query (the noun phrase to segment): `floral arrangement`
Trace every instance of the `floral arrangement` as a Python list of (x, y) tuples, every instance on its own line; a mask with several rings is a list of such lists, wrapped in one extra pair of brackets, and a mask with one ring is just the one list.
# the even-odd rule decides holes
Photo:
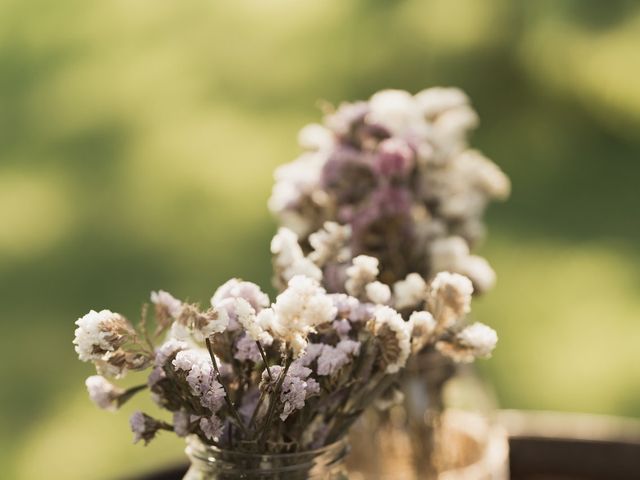
[[(336, 110), (328, 109), (323, 124), (311, 124), (301, 130), (298, 141), (306, 151), (296, 160), (277, 169), (273, 191), (269, 205), (281, 224), (297, 233), (306, 252), (312, 247), (310, 235), (328, 221), (351, 226), (351, 248), (355, 255), (365, 254), (380, 259), (380, 280), (389, 285), (415, 272), (428, 280), (441, 270), (459, 273), (470, 278), (477, 292), (489, 290), (495, 282), (495, 274), (485, 259), (469, 252), (483, 236), (482, 214), (490, 200), (507, 198), (510, 190), (510, 181), (496, 165), (477, 151), (468, 149), (467, 133), (477, 125), (478, 119), (465, 94), (457, 88), (429, 88), (413, 96), (406, 91), (386, 90), (376, 93), (367, 101), (341, 104)], [(327, 276), (326, 288), (331, 291), (338, 290), (345, 272), (335, 265), (326, 264)]]
[[(174, 431), (178, 436), (196, 435), (206, 444), (250, 452), (292, 452), (324, 446), (343, 437), (354, 420), (389, 387), (412, 353), (437, 338), (440, 351), (464, 359), (488, 354), (495, 343), (495, 333), (475, 324), (452, 336), (452, 328), (469, 309), (472, 287), (466, 278), (456, 274), (439, 274), (430, 285), (413, 285), (413, 277), (396, 285), (394, 295), (376, 279), (378, 260), (372, 257), (358, 256), (350, 263), (346, 288), (349, 293), (327, 293), (314, 271), (310, 276), (296, 272), (342, 251), (329, 233), (343, 232), (342, 228), (330, 223), (314, 237), (315, 250), (304, 256), (293, 232), (283, 229), (272, 239), (277, 274), (287, 285), (271, 305), (268, 296), (255, 284), (233, 278), (216, 290), (207, 309), (182, 302), (163, 290), (151, 293), (155, 321), (152, 329), (145, 308), (136, 329), (123, 315), (106, 310), (90, 312), (77, 321), (74, 343), (80, 360), (93, 362), (98, 373), (85, 381), (91, 399), (102, 409), (114, 410), (146, 388), (157, 405), (173, 415), (168, 422), (137, 411), (130, 420), (136, 441), (150, 442), (160, 430)], [(149, 370), (146, 384), (124, 390), (105, 378), (121, 379), (130, 371)], [(429, 305), (434, 314), (416, 310), (406, 322), (392, 304), (405, 309), (414, 301)]]

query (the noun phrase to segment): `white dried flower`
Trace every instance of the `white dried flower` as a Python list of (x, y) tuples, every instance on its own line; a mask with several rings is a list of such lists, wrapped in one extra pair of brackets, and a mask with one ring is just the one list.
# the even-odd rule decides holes
[(498, 339), (496, 331), (487, 325), (480, 323), (474, 323), (461, 331), (457, 337), (461, 344), (470, 347), (475, 358), (486, 358), (490, 356), (497, 343)]
[(367, 121), (373, 124), (377, 124), (383, 126), (393, 134), (401, 137), (410, 136), (416, 132), (416, 130), (421, 132), (426, 126), (422, 113), (413, 96), (408, 92), (401, 90), (383, 90), (373, 95), (369, 101), (369, 106), (370, 110), (367, 116)]
[[(283, 381), (280, 399), (283, 409), (280, 415), (281, 420), (284, 421), (295, 411), (303, 408), (308, 397), (318, 394), (320, 388), (318, 382), (310, 376), (312, 370), (304, 366), (298, 361), (292, 363)], [(263, 388), (267, 385), (273, 385), (281, 375), (282, 371), (282, 367), (277, 365), (270, 367), (271, 376), (270, 378), (266, 368), (262, 375), (262, 384)]]
[(226, 282), (217, 289), (211, 299), (211, 304), (215, 309), (223, 300), (230, 299), (241, 298), (247, 301), (256, 312), (269, 306), (270, 302), (268, 295), (262, 291), (260, 287), (254, 283), (234, 278)]
[(316, 265), (320, 267), (324, 265), (328, 262), (335, 262), (340, 263), (348, 260), (351, 253), (348, 243), (351, 236), (351, 227), (348, 225), (343, 225), (333, 222), (325, 222), (322, 229), (315, 232), (309, 236), (309, 242), (313, 250), (308, 258)]
[(173, 319), (177, 319), (180, 315), (182, 308), (182, 302), (174, 297), (170, 293), (160, 290), (156, 292), (151, 292), (150, 298), (152, 303), (158, 308), (164, 309)]
[(306, 338), (308, 334), (314, 331), (317, 326), (331, 321), (335, 318), (337, 311), (332, 300), (318, 282), (308, 277), (299, 275), (294, 277), (289, 281), (288, 286), (277, 298), (271, 309), (266, 309), (260, 312), (259, 323), (270, 330), (273, 335), (284, 341), (293, 349), (295, 356), (299, 356), (306, 346)]
[(301, 129), (298, 135), (298, 142), (301, 147), (310, 150), (330, 150), (335, 144), (335, 135), (327, 128), (317, 123), (313, 123), (307, 125)]
[(452, 326), (455, 322), (461, 319), (470, 311), (470, 307), (473, 291), (473, 286), (471, 281), (466, 277), (457, 273), (443, 272), (439, 272), (430, 284), (431, 292), (430, 290), (431, 311), (439, 324), (445, 328)]
[(310, 260), (305, 257), (298, 242), (298, 236), (292, 231), (284, 227), (279, 229), (277, 234), (273, 238), (271, 244), (271, 251), (274, 256), (274, 265), (276, 273), (281, 280), (286, 283), (296, 275), (304, 275), (317, 281), (322, 280), (322, 270)]
[(368, 283), (365, 288), (366, 295), (371, 302), (378, 304), (387, 304), (391, 297), (391, 291), (388, 285), (382, 283), (378, 281)]
[(427, 292), (427, 285), (424, 279), (417, 273), (410, 273), (405, 279), (397, 282), (393, 285), (395, 303), (394, 304), (395, 308), (399, 310), (407, 308), (411, 308), (418, 307), (421, 303), (425, 301)]
[(260, 342), (264, 345), (270, 345), (273, 341), (272, 336), (266, 331), (262, 327), (257, 320), (255, 311), (247, 301), (241, 298), (237, 298), (235, 301), (235, 310), (238, 322), (253, 341)]
[(377, 306), (374, 311), (373, 324), (373, 332), (380, 342), (382, 358), (386, 366), (386, 373), (395, 373), (405, 365), (411, 350), (411, 334), (408, 323), (403, 320), (400, 314), (391, 308), (386, 306)]
[(78, 327), (75, 331), (75, 337), (73, 342), (75, 345), (75, 350), (81, 361), (90, 361), (103, 360), (105, 355), (109, 352), (113, 352), (123, 344), (127, 335), (131, 333), (130, 327), (124, 318), (119, 314), (106, 310), (98, 312), (91, 310), (89, 313), (79, 319), (75, 322)]
[(173, 413), (173, 424), (174, 432), (180, 437), (185, 437), (190, 433), (191, 423), (199, 417), (190, 414), (184, 410), (179, 410), (174, 412)]
[(98, 375), (94, 375), (87, 378), (85, 382), (90, 398), (99, 408), (110, 411), (115, 411), (118, 407), (118, 400), (126, 391), (114, 385), (102, 376)]
[(348, 277), (345, 286), (347, 293), (353, 296), (357, 297), (363, 294), (366, 285), (376, 280), (379, 273), (379, 261), (377, 258), (365, 255), (359, 255), (353, 259), (351, 266), (347, 268), (346, 273)]
[(430, 312), (424, 311), (417, 311), (412, 313), (409, 319), (409, 324), (412, 330), (412, 336), (429, 336), (436, 330), (437, 323)]

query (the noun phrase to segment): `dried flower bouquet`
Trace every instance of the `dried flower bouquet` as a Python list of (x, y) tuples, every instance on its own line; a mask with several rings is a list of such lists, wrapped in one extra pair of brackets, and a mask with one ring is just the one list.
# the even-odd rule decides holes
[[(268, 296), (255, 284), (235, 279), (224, 284), (214, 293), (209, 309), (182, 302), (163, 291), (152, 293), (151, 299), (155, 307), (155, 325), (151, 325), (144, 310), (137, 329), (121, 315), (108, 310), (92, 311), (77, 321), (74, 343), (80, 360), (93, 362), (99, 374), (88, 378), (86, 383), (91, 399), (102, 408), (113, 411), (140, 391), (148, 389), (155, 403), (172, 414), (171, 420), (162, 420), (137, 411), (130, 419), (136, 441), (150, 442), (160, 430), (174, 431), (178, 436), (197, 435), (203, 443), (237, 451), (278, 453), (302, 451), (327, 445), (343, 437), (352, 423), (390, 384), (409, 357), (413, 344), (419, 343), (430, 328), (430, 321), (417, 315), (407, 323), (392, 307), (344, 294), (328, 294), (315, 278), (296, 273), (287, 278), (287, 285), (271, 305)], [(106, 377), (118, 379), (133, 371), (150, 370), (146, 384), (125, 390), (115, 386)], [(447, 310), (460, 308), (452, 297), (441, 296), (442, 308)], [(360, 257), (353, 262), (353, 272), (361, 270), (360, 263), (376, 263), (374, 258)], [(292, 245), (295, 257), (300, 246), (296, 243)], [(273, 244), (282, 240), (279, 234)]]

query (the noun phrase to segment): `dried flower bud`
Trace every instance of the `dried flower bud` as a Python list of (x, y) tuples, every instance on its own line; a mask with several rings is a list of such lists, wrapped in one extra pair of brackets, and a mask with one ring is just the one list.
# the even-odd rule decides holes
[(423, 278), (417, 273), (411, 273), (403, 280), (396, 282), (393, 286), (395, 302), (395, 309), (402, 310), (408, 308), (415, 308), (420, 306), (425, 301), (427, 293), (427, 285)]
[(390, 300), (391, 296), (391, 291), (388, 285), (382, 283), (378, 281), (368, 283), (365, 288), (366, 295), (370, 301), (376, 304), (388, 304)]
[(163, 423), (139, 411), (135, 411), (130, 418), (130, 425), (131, 429), (134, 434), (134, 439), (133, 444), (143, 440), (146, 445), (154, 438), (159, 429), (163, 428)]
[(75, 331), (75, 337), (73, 342), (76, 346), (75, 349), (81, 361), (93, 361), (102, 360), (106, 353), (115, 351), (133, 336), (134, 332), (131, 326), (124, 317), (109, 310), (104, 310), (97, 312), (93, 310), (75, 322), (78, 327)]
[(380, 344), (382, 361), (387, 373), (395, 373), (406, 364), (411, 348), (411, 339), (408, 325), (396, 311), (386, 306), (377, 306), (374, 311), (373, 326), (373, 332)]
[(117, 387), (108, 381), (102, 376), (98, 375), (94, 375), (87, 378), (85, 382), (90, 398), (99, 408), (110, 411), (115, 411), (119, 407), (118, 400), (125, 392), (125, 390)]
[(341, 263), (347, 261), (351, 254), (349, 246), (349, 242), (351, 237), (351, 227), (340, 225), (334, 222), (325, 222), (323, 228), (314, 233), (309, 236), (309, 242), (313, 249), (308, 258), (316, 265), (321, 267), (329, 262)]
[(430, 297), (431, 311), (439, 325), (445, 328), (452, 326), (455, 322), (463, 318), (470, 310), (470, 306), (473, 290), (472, 282), (466, 276), (448, 272), (439, 272), (431, 283)]
[(165, 291), (160, 290), (156, 292), (152, 292), (150, 297), (152, 302), (155, 306), (155, 313), (156, 319), (159, 325), (164, 327), (170, 325), (171, 322), (178, 319), (182, 310), (182, 302), (174, 297), (169, 293)]
[(374, 257), (363, 255), (359, 255), (353, 259), (352, 264), (346, 271), (348, 278), (345, 285), (347, 293), (355, 297), (359, 297), (364, 293), (366, 285), (376, 280), (379, 270), (379, 260)]
[(322, 280), (322, 273), (318, 266), (304, 256), (301, 248), (298, 243), (298, 237), (294, 232), (286, 228), (280, 228), (277, 233), (273, 238), (271, 244), (271, 250), (273, 258), (275, 274), (274, 283), (278, 286), (283, 287), (291, 279), (297, 275), (303, 275), (318, 281)]
[(475, 323), (467, 327), (456, 335), (453, 340), (437, 342), (436, 347), (442, 354), (451, 358), (456, 362), (465, 363), (469, 363), (473, 361), (477, 358), (489, 358), (497, 343), (498, 338), (495, 330), (481, 323)]

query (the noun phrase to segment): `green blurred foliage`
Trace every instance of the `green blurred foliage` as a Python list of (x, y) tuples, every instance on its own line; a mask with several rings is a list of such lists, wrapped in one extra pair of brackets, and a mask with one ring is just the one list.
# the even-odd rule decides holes
[(513, 179), (514, 193), (509, 203), (492, 207), (488, 217), (491, 234), (483, 249), (499, 273), (498, 288), (478, 302), (474, 315), (497, 328), (502, 339), (493, 360), (481, 363), (506, 407), (570, 410), (640, 416), (639, 300), (640, 118), (640, 5), (632, 1), (407, 0), (178, 2), (156, 1), (4, 0), (0, 5), (0, 311), (2, 322), (0, 378), (0, 462), (8, 479), (115, 478), (181, 458), (180, 441), (166, 437), (146, 449), (131, 446), (126, 414), (140, 403), (112, 416), (98, 411), (86, 399), (82, 380), (92, 369), (76, 360), (72, 347), (73, 321), (91, 308), (112, 308), (134, 318), (151, 289), (163, 288), (191, 300), (206, 301), (216, 286), (232, 275), (269, 285), (268, 241), (275, 228), (266, 208), (274, 167), (297, 155), (296, 132), (304, 123), (319, 120), (318, 102), (365, 98), (378, 89), (393, 87), (416, 91), (432, 85), (456, 85), (468, 91), (483, 121), (472, 142), (503, 167)]

